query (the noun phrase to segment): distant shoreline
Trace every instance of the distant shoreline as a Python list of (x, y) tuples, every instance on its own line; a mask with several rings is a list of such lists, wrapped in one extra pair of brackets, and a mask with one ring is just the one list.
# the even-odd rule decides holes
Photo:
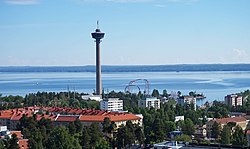
[[(196, 72), (203, 71), (250, 71), (250, 64), (177, 64), (175, 65), (126, 65), (122, 66), (110, 65), (103, 65), (102, 68), (102, 72), (193, 72), (198, 71)], [(86, 66), (0, 66), (0, 72), (95, 72), (95, 66), (93, 65), (90, 65)]]

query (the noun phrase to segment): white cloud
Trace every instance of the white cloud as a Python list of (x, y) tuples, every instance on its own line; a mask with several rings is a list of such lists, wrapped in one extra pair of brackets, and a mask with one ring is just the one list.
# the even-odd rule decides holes
[(157, 7), (162, 8), (166, 7), (166, 5), (160, 4), (156, 4), (153, 6)]
[(37, 4), (38, 2), (38, 0), (6, 0), (4, 1), (8, 4), (19, 5), (28, 5)]
[(238, 60), (240, 60), (244, 62), (249, 61), (250, 59), (246, 51), (242, 49), (233, 49), (233, 51), (236, 55), (235, 59), (236, 58)]

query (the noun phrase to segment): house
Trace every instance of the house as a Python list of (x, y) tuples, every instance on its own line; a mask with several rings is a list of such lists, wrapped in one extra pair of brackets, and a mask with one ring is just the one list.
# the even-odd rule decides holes
[(206, 125), (202, 125), (202, 126), (197, 125), (196, 127), (195, 125), (195, 129), (194, 136), (201, 138), (205, 138), (207, 135)]
[(153, 108), (160, 109), (160, 99), (158, 99), (155, 97), (144, 97), (143, 99), (138, 101), (138, 107), (143, 108)]

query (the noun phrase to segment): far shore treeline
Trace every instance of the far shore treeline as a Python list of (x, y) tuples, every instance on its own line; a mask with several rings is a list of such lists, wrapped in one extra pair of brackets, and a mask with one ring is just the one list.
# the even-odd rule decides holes
[[(184, 72), (193, 71), (250, 71), (250, 64), (179, 64), (177, 65), (123, 65), (117, 66), (119, 65), (103, 65), (102, 68), (102, 72), (175, 72), (186, 71)], [(95, 66), (93, 65), (88, 65), (86, 66), (1, 66), (0, 68), (0, 72), (95, 72)]]

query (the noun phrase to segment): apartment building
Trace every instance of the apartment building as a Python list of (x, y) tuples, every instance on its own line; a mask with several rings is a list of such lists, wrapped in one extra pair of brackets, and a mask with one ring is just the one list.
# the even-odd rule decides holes
[(242, 106), (243, 102), (243, 97), (236, 94), (233, 94), (225, 96), (224, 100), (226, 105), (231, 106)]
[(158, 99), (155, 97), (149, 97), (147, 98), (148, 97), (144, 98), (143, 99), (138, 101), (138, 107), (143, 108), (151, 108), (152, 107), (153, 108), (160, 109), (160, 99)]
[(105, 99), (101, 101), (100, 102), (100, 108), (101, 110), (114, 111), (123, 111), (123, 100), (121, 100), (118, 98), (107, 98), (109, 99)]

